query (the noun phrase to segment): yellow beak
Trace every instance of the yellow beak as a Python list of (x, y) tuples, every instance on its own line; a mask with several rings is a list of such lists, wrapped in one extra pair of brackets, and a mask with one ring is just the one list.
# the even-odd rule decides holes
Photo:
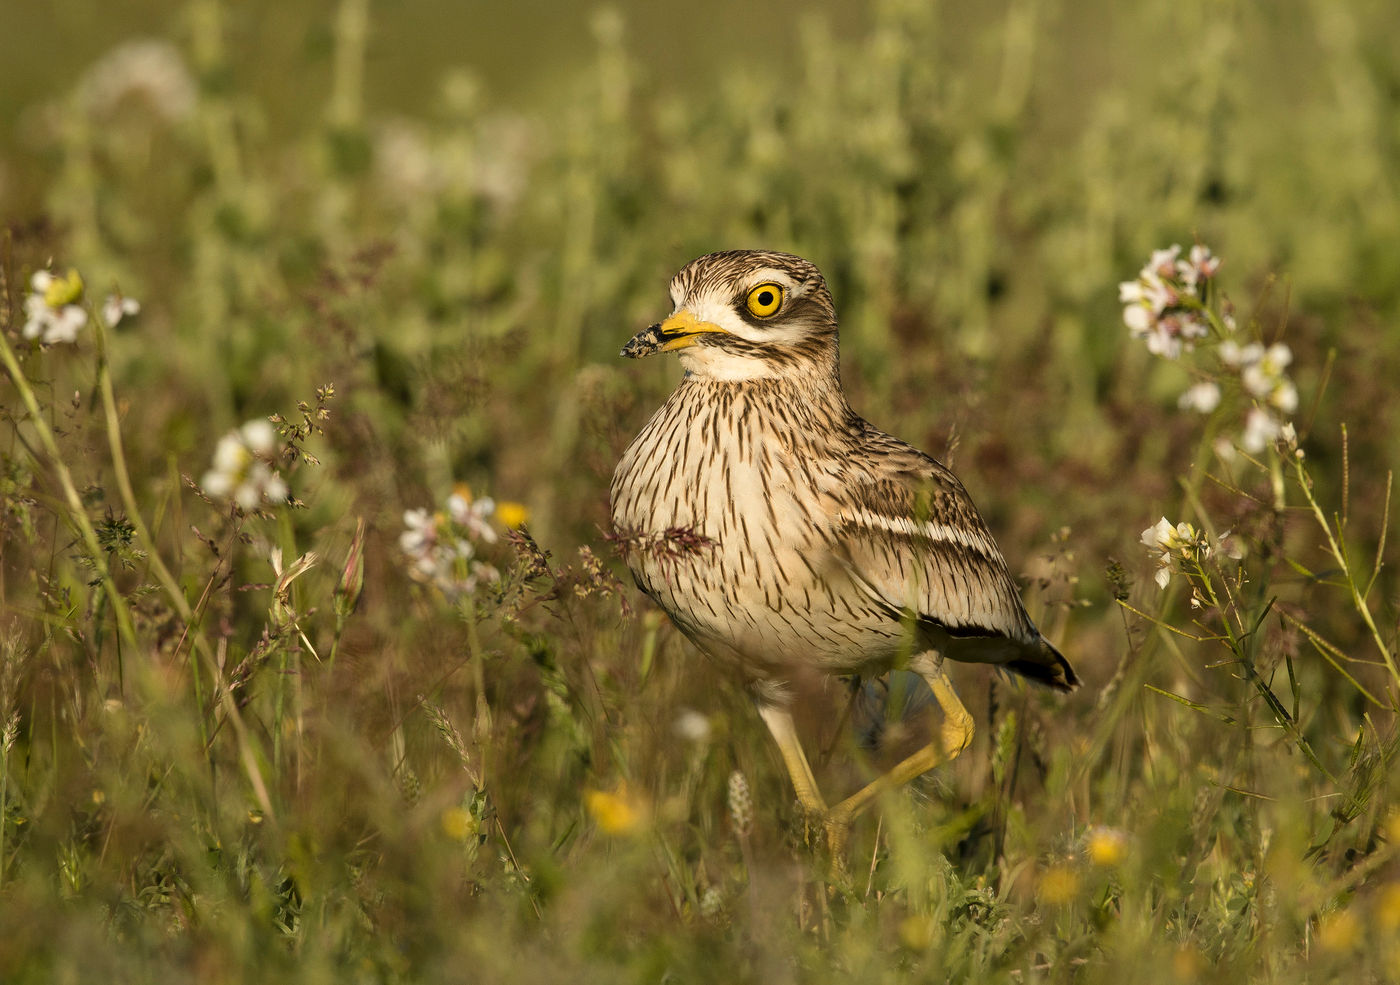
[(699, 320), (689, 311), (683, 309), (663, 321), (658, 328), (660, 334), (670, 339), (661, 346), (662, 351), (671, 351), (693, 344), (696, 336), (708, 333), (726, 333), (726, 330), (713, 323)]
[(653, 325), (634, 336), (624, 347), (621, 354), (631, 358), (639, 358), (659, 352), (677, 350), (694, 344), (699, 335), (710, 333), (726, 333), (726, 330), (715, 324), (697, 319), (690, 311), (684, 309), (672, 315), (659, 324)]

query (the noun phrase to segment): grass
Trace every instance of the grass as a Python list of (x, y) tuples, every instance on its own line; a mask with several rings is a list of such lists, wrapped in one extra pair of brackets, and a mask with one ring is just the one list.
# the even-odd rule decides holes
[[(662, 68), (636, 57), (622, 17), (595, 17), (592, 62), (536, 109), (501, 111), (473, 80), (443, 67), (442, 96), (412, 119), (381, 112), (361, 83), (380, 8), (342, 2), (313, 87), (285, 92), (303, 126), (267, 130), (222, 6), (201, 0), (185, 7), (164, 89), (98, 90), (75, 79), (28, 113), (3, 164), (0, 564), (0, 980), (310, 981), (1385, 981), (1400, 975), (1400, 813), (1395, 784), (1397, 652), (1390, 481), (1400, 432), (1396, 186), (1400, 56), (1383, 2), (1086, 7), (1016, 0), (976, 18), (911, 3), (880, 3), (856, 37), (802, 23), (795, 64), (726, 63), (701, 90), (668, 89)], [(958, 468), (1023, 582), (1032, 613), (1087, 683), (1066, 700), (967, 666), (954, 671), (980, 731), (966, 755), (857, 825), (849, 878), (832, 878), (750, 703), (629, 586), (607, 536), (607, 482), (620, 451), (677, 379), (674, 364), (622, 365), (617, 347), (668, 308), (666, 280), (696, 254), (747, 245), (793, 250), (823, 266), (842, 314), (844, 377), (859, 411)], [(1178, 360), (1157, 359), (1125, 329), (1118, 291), (1155, 248), (1199, 240), (1226, 259), (1206, 300), (1212, 336)], [(1241, 340), (1290, 346), (1297, 440), (1221, 456), (1261, 398), (1221, 352), (1229, 298)], [(221, 436), (274, 417), (277, 467), (297, 503), (238, 509), (203, 490)], [(849, 791), (875, 768), (840, 724), (848, 692), (834, 681), (804, 693), (802, 728), (825, 790)], [(31, 274), (80, 270), (90, 319), (72, 345), (23, 338)], [(475, 544), (416, 569), (401, 547), (407, 509)], [(1169, 547), (1165, 590), (1140, 535), (1162, 516), (1194, 528)], [(1192, 382), (1217, 382), (1223, 399), (1208, 415), (1177, 406)], [(105, 327), (100, 302), (118, 287), (142, 312)], [(468, 485), (490, 534), (450, 508), (457, 483)]]

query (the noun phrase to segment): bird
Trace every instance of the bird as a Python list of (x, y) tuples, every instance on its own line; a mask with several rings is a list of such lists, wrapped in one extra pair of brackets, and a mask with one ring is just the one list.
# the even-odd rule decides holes
[[(1005, 560), (962, 482), (939, 461), (867, 422), (848, 403), (840, 379), (837, 311), (819, 267), (797, 255), (761, 250), (731, 250), (702, 256), (683, 267), (670, 282), (671, 315), (637, 333), (621, 348), (624, 358), (675, 352), (685, 372), (676, 388), (623, 452), (611, 480), (610, 507), (615, 538), (638, 586), (697, 647), (748, 688), (776, 744), (802, 808), (822, 821), (832, 856), (841, 857), (854, 819), (889, 791), (958, 756), (973, 740), (974, 722), (944, 670), (945, 661), (991, 664), (1063, 693), (1080, 685), (1072, 666), (1029, 617)], [(925, 680), (943, 715), (931, 741), (852, 794), (830, 805), (820, 791), (794, 725), (792, 681), (812, 673), (871, 678), (897, 668), (905, 668)]]

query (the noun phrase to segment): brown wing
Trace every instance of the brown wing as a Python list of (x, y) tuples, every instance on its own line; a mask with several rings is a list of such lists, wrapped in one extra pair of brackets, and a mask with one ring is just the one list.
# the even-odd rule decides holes
[(966, 490), (950, 470), (915, 449), (866, 425), (864, 463), (841, 493), (832, 528), (832, 549), (864, 591), (897, 618), (914, 622), (926, 644), (935, 645), (953, 659), (1000, 664), (1048, 684), (1067, 690), (1078, 682), (1065, 659), (1042, 637), (1027, 613), (1005, 561)]

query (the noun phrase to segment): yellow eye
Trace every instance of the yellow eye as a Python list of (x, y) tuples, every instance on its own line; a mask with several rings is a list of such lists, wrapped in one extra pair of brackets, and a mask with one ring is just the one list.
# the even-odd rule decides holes
[(777, 312), (783, 301), (783, 288), (775, 283), (764, 283), (753, 288), (748, 294), (746, 304), (750, 313), (758, 318), (769, 318)]

